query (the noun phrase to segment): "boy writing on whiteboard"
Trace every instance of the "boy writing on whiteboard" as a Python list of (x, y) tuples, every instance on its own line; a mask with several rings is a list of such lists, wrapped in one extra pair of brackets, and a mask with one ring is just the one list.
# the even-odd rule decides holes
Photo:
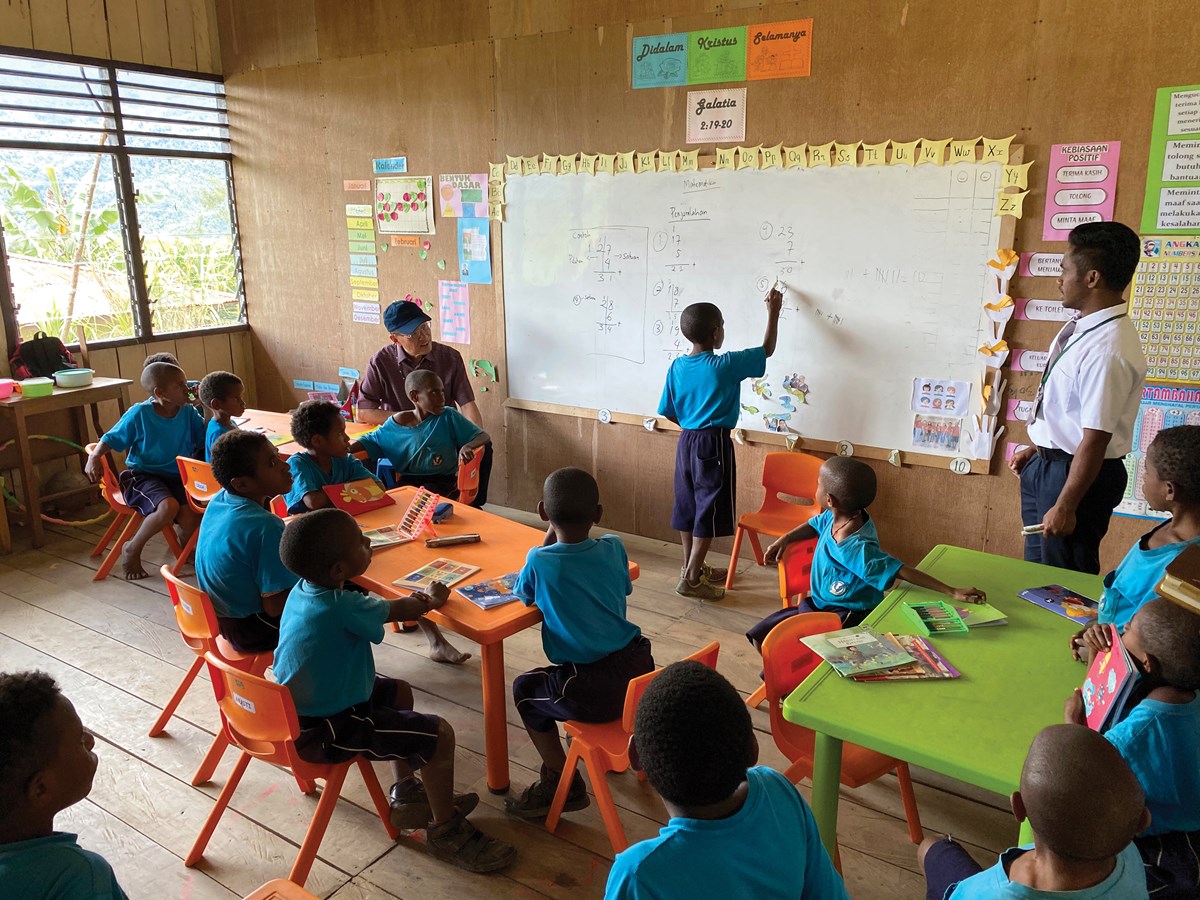
[(783, 293), (773, 287), (764, 299), (768, 311), (766, 331), (761, 346), (717, 355), (725, 337), (723, 313), (712, 303), (690, 304), (680, 315), (680, 330), (693, 346), (686, 355), (676, 358), (669, 368), (658, 412), (683, 428), (677, 447), (672, 525), (681, 535), (684, 560), (676, 593), (710, 602), (723, 598), (726, 572), (708, 566), (705, 559), (713, 538), (733, 535), (735, 524), (735, 463), (730, 432), (738, 420), (741, 381), (765, 375), (766, 361), (775, 351)]

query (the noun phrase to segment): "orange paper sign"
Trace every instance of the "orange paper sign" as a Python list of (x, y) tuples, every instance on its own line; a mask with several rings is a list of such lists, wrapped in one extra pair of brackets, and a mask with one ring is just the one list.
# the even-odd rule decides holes
[(371, 191), (371, 184), (370, 180), (343, 180), (343, 189), (348, 192), (355, 191)]
[(758, 80), (809, 76), (811, 62), (812, 18), (747, 26), (746, 79)]
[(420, 245), (420, 240), (418, 236), (414, 235), (393, 235), (391, 238), (391, 244), (395, 246), (415, 249), (419, 249)]

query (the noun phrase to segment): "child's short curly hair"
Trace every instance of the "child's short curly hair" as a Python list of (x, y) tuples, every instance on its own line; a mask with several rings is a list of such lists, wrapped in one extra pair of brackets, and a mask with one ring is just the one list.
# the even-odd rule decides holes
[(1182, 425), (1158, 431), (1147, 452), (1147, 463), (1153, 466), (1161, 480), (1175, 485), (1177, 499), (1184, 502), (1200, 502), (1200, 425)]
[(254, 477), (259, 455), (262, 451), (263, 445), (271, 446), (269, 439), (264, 435), (256, 432), (240, 430), (231, 430), (220, 436), (214, 443), (210, 452), (210, 464), (215, 478), (224, 489), (231, 489), (233, 479), (240, 477)]
[(280, 559), (289, 570), (306, 580), (319, 582), (326, 578), (335, 563), (347, 557), (353, 550), (354, 544), (362, 542), (362, 534), (352, 516), (343, 510), (327, 508), (313, 511), (288, 522), (279, 544)]
[(1144, 651), (1158, 661), (1163, 679), (1168, 685), (1184, 691), (1200, 691), (1200, 616), (1159, 596), (1144, 605), (1136, 612)]
[(28, 778), (54, 751), (55, 736), (49, 733), (46, 723), (62, 694), (55, 680), (45, 672), (28, 671), (12, 673), (0, 673), (0, 810), (13, 810)]
[(340, 409), (332, 402), (325, 400), (310, 400), (302, 402), (293, 413), (291, 421), (291, 433), (294, 440), (306, 449), (310, 449), (312, 438), (317, 435), (326, 435), (342, 417)]
[(241, 378), (235, 374), (225, 371), (215, 371), (208, 374), (200, 381), (197, 393), (202, 404), (207, 408), (211, 409), (213, 400), (222, 401), (227, 399), (235, 387), (243, 384)]

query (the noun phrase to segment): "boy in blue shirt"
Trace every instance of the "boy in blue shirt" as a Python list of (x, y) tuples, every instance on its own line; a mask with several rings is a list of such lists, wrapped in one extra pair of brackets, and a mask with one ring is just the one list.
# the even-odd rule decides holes
[[(649, 782), (661, 796), (671, 818), (656, 837), (634, 845), (616, 856), (607, 882), (606, 900), (648, 900), (666, 897), (694, 898), (785, 897), (800, 900), (845, 900), (847, 893), (821, 842), (812, 812), (793, 784), (771, 768), (757, 766), (758, 747), (747, 708), (734, 687), (719, 673), (693, 660), (669, 665), (652, 681), (638, 705), (632, 745)], [(782, 852), (763, 852), (763, 848), (787, 848)]]
[(76, 834), (54, 831), (55, 815), (89, 794), (98, 763), (93, 735), (84, 728), (74, 708), (49, 675), (41, 672), (0, 673), (0, 896), (25, 900), (127, 900), (109, 863), (97, 854), (79, 847)]
[[(293, 477), (292, 487), (285, 497), (288, 513), (292, 515), (334, 506), (322, 487), (375, 478), (362, 463), (349, 452), (351, 445), (340, 409), (328, 400), (304, 401), (294, 412), (291, 421), (292, 438), (308, 452), (292, 454), (287, 461)], [(445, 637), (436, 624), (422, 617), (417, 620), (417, 626), (429, 641), (429, 657), (438, 663), (461, 664), (472, 655), (458, 650)]]
[(1163, 430), (1156, 435), (1146, 453), (1142, 493), (1151, 509), (1169, 512), (1172, 517), (1149, 531), (1131, 548), (1116, 570), (1106, 576), (1096, 624), (1077, 633), (1071, 640), (1072, 652), (1077, 659), (1086, 658), (1086, 647), (1101, 652), (1109, 649), (1109, 622), (1123, 630), (1139, 607), (1157, 597), (1155, 589), (1170, 564), (1189, 546), (1200, 544), (1200, 425), (1184, 425)]
[(220, 437), (213, 446), (211, 464), (214, 476), (222, 488), (210, 501), (203, 516), (195, 554), (195, 567), (198, 584), (209, 596), (216, 611), (221, 634), (240, 652), (255, 653), (273, 650), (278, 642), (279, 619), (288, 594), (298, 580), (279, 559), (279, 543), (285, 524), (265, 507), (272, 497), (289, 492), (293, 480), (289, 469), (265, 435), (236, 429)]
[(149, 577), (141, 563), (141, 554), (148, 540), (173, 522), (179, 526), (181, 545), (185, 545), (198, 524), (198, 517), (188, 506), (176, 460), (178, 456), (195, 458), (203, 446), (204, 424), (199, 412), (189, 403), (186, 375), (177, 365), (159, 362), (145, 366), (139, 382), (151, 397), (129, 408), (115, 426), (103, 435), (86, 462), (84, 472), (91, 482), (97, 483), (102, 477), (102, 457), (112, 450), (126, 451), (126, 469), (119, 473), (118, 481), (126, 503), (144, 516), (144, 520), (122, 551), (122, 568), (127, 581)]
[[(1151, 818), (1149, 827), (1134, 840), (1146, 867), (1146, 876), (1153, 898), (1165, 900), (1200, 897), (1200, 660), (1200, 616), (1159, 597), (1138, 609), (1120, 639), (1142, 675), (1133, 696), (1141, 701), (1125, 705), (1104, 734), (1128, 764), (1142, 786)], [(1077, 689), (1067, 703), (1066, 715), (1068, 722), (1085, 723), (1081, 691)], [(1091, 770), (1099, 781), (1109, 776), (1094, 763)]]
[(241, 379), (235, 374), (224, 371), (217, 371), (208, 374), (200, 381), (197, 392), (201, 402), (212, 414), (205, 431), (204, 460), (211, 462), (211, 449), (214, 442), (222, 435), (237, 428), (232, 418), (244, 415), (246, 407), (243, 397), (244, 385)]
[(1069, 724), (1046, 727), (1034, 739), (1021, 772), (1020, 789), (1011, 796), (1013, 814), (1020, 823), (1028, 819), (1034, 833), (1034, 843), (1002, 852), (998, 863), (985, 872), (954, 839), (925, 839), (917, 852), (927, 880), (927, 900), (1117, 900), (1144, 900), (1149, 896), (1141, 858), (1131, 839), (1150, 822), (1142, 791), (1131, 769), (1103, 738), (1083, 726)]
[(489, 435), (452, 407), (446, 407), (444, 386), (440, 377), (429, 369), (416, 369), (405, 378), (405, 390), (415, 409), (394, 413), (375, 431), (360, 437), (350, 448), (352, 453), (365, 449), (373, 461), (385, 456), (390, 460), (401, 484), (420, 486), (451, 500), (458, 498), (457, 471), (459, 462), (465, 463), (473, 459), (477, 449), (490, 441)]
[(438, 717), (413, 711), (413, 691), (407, 683), (376, 674), (371, 645), (384, 641), (384, 623), (415, 619), (445, 604), (450, 592), (444, 584), (435, 584), (428, 594), (419, 591), (393, 601), (342, 589), (343, 584), (367, 571), (372, 555), (370, 541), (347, 512), (328, 508), (294, 519), (287, 525), (279, 549), (284, 563), (302, 579), (293, 589), (284, 608), (273, 666), (276, 679), (288, 688), (296, 708), (300, 732), (295, 743), (299, 757), (317, 764), (341, 763), (361, 755), (372, 761), (390, 761), (395, 781), (390, 790), (391, 822), (398, 829), (425, 829), (428, 849), (437, 857), (473, 872), (491, 872), (507, 866), (515, 859), (516, 847), (481, 833), (466, 817), (479, 802), (477, 793), (453, 796), (455, 735), (450, 725)]
[(775, 611), (747, 632), (748, 638), (758, 649), (775, 625), (787, 618), (805, 612), (830, 611), (840, 616), (845, 627), (856, 625), (877, 606), (897, 578), (944, 594), (959, 602), (983, 602), (986, 594), (977, 588), (953, 588), (889, 555), (881, 549), (874, 523), (866, 509), (875, 498), (877, 482), (874, 470), (864, 462), (852, 458), (835, 456), (825, 461), (819, 471), (814, 501), (823, 511), (773, 542), (764, 553), (766, 563), (776, 564), (789, 543), (817, 538), (818, 542), (812, 564), (810, 594), (795, 607)]
[[(527, 605), (536, 603), (544, 618), (541, 633), (544, 652), (552, 665), (527, 671), (513, 681), (515, 706), (542, 761), (540, 777), (519, 796), (506, 799), (505, 810), (526, 820), (546, 817), (567, 759), (556, 724), (561, 721), (608, 722), (621, 718), (628, 681), (654, 669), (649, 640), (626, 617), (626, 597), (633, 592), (625, 546), (615, 534), (590, 539), (591, 526), (600, 520), (602, 512), (596, 480), (579, 468), (562, 468), (547, 477), (537, 512), (549, 524), (543, 546), (531, 549), (512, 592)], [(590, 802), (581, 775), (576, 770), (563, 811), (586, 809)]]
[(762, 346), (717, 355), (714, 351), (722, 347), (725, 335), (721, 310), (712, 303), (692, 303), (681, 312), (679, 327), (684, 337), (693, 343), (690, 351), (670, 363), (658, 412), (683, 429), (677, 445), (671, 527), (680, 533), (684, 559), (676, 593), (710, 602), (723, 598), (727, 572), (707, 566), (705, 558), (713, 539), (734, 534), (736, 509), (736, 468), (730, 431), (739, 418), (741, 381), (766, 374), (766, 361), (775, 350), (783, 294), (773, 288), (767, 295), (768, 320)]

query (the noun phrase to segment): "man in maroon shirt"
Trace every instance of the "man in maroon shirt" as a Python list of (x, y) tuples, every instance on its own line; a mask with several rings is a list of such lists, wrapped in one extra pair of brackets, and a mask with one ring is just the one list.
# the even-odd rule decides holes
[[(357, 409), (358, 420), (367, 424), (381, 424), (394, 412), (413, 409), (413, 404), (404, 392), (405, 378), (415, 369), (426, 369), (438, 374), (444, 385), (447, 405), (453, 406), (478, 427), (483, 428), (482, 418), (461, 354), (451, 347), (432, 341), (431, 319), (417, 304), (407, 301), (395, 301), (384, 312), (383, 321), (389, 333), (389, 343), (372, 357), (360, 384), (360, 396)], [(481, 466), (479, 491), (472, 505), (480, 508), (486, 501), (492, 463), (492, 448), (489, 443)]]

